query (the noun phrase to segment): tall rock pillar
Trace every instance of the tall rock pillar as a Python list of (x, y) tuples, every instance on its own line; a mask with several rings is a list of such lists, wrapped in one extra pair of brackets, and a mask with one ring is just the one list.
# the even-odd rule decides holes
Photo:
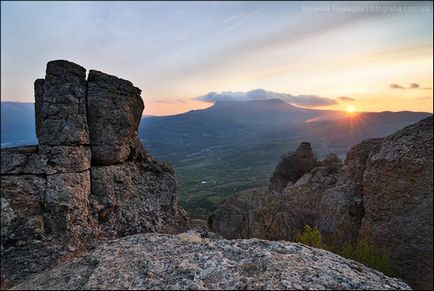
[(39, 154), (47, 157), (48, 161), (46, 170), (47, 180), (44, 206), (47, 212), (44, 216), (46, 232), (76, 231), (81, 232), (88, 223), (86, 218), (89, 213), (90, 177), (91, 151), (89, 145), (90, 140), (87, 122), (86, 95), (86, 69), (74, 63), (62, 60), (50, 61), (47, 66), (45, 79), (39, 79), (35, 81), (35, 98), (36, 132), (39, 143)]

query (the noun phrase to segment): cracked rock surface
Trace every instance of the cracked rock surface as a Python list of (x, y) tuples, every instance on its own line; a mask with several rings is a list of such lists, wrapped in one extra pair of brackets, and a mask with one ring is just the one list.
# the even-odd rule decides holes
[(231, 240), (202, 238), (194, 232), (177, 235), (155, 234), (151, 233), (128, 236), (102, 245), (95, 250), (70, 263), (32, 277), (13, 289), (88, 289), (116, 289), (120, 290), (135, 289), (154, 289), (171, 290), (188, 289), (192, 290), (251, 289), (263, 290), (290, 289), (350, 289), (354, 290), (371, 289), (375, 290), (398, 289), (411, 289), (399, 279), (390, 278), (359, 263), (338, 256), (326, 251), (288, 242), (267, 241), (254, 239), (242, 240)]

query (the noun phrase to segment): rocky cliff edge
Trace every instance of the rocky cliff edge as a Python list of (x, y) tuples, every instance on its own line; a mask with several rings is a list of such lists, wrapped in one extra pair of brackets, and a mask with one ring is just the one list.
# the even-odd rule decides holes
[(170, 165), (153, 159), (145, 150), (140, 142), (137, 132), (144, 106), (140, 95), (141, 91), (128, 81), (91, 69), (86, 80), (86, 69), (68, 61), (58, 60), (47, 63), (45, 79), (37, 79), (34, 84), (35, 94), (36, 132), (39, 144), (35, 146), (1, 149), (1, 270), (2, 286), (8, 286), (32, 273), (37, 272), (74, 257), (79, 253), (97, 245), (99, 241), (116, 238), (131, 234), (147, 232), (161, 232), (176, 233), (187, 229), (188, 218), (184, 210), (178, 207), (176, 175)]

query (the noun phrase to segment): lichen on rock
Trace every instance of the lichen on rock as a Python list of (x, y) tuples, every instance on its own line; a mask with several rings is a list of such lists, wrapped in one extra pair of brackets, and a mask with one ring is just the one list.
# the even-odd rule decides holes
[(83, 290), (96, 289), (126, 290), (130, 289), (191, 290), (243, 290), (247, 289), (266, 290), (315, 289), (380, 290), (397, 289), (410, 290), (409, 286), (400, 280), (388, 277), (351, 260), (345, 259), (326, 251), (309, 247), (301, 244), (253, 239), (245, 240), (232, 240), (203, 238), (193, 233), (183, 233), (177, 236), (172, 235), (147, 233), (129, 236), (104, 244), (93, 251), (70, 263), (36, 275), (12, 289), (79, 289)]

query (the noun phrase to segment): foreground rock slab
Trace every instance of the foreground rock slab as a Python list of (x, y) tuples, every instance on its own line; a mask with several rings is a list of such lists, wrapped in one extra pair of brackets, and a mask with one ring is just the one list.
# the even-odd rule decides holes
[(125, 237), (105, 244), (93, 251), (70, 263), (32, 277), (25, 282), (11, 289), (17, 290), (24, 289), (138, 289), (195, 289), (199, 290), (214, 289), (377, 289), (410, 289), (408, 285), (397, 279), (387, 277), (381, 273), (373, 270), (353, 261), (345, 259), (326, 251), (288, 242), (267, 241), (254, 239), (244, 240), (204, 239), (194, 233), (183, 233), (179, 235), (153, 234), (149, 233)]

